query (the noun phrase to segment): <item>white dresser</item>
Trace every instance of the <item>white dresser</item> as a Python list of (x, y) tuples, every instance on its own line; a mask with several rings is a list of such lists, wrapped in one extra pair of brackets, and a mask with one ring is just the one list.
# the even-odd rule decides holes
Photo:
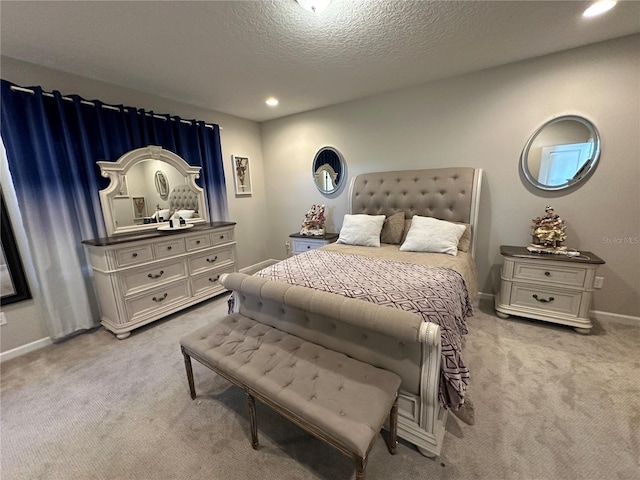
[(604, 261), (591, 252), (583, 252), (577, 257), (568, 257), (559, 255), (530, 253), (525, 247), (501, 246), (501, 254), (504, 258), (501, 274), (501, 283), (500, 290), (495, 298), (495, 307), (498, 317), (507, 318), (511, 315), (526, 317), (571, 326), (580, 333), (589, 333), (592, 326), (589, 316), (595, 279), (596, 270)]
[(221, 273), (236, 271), (236, 253), (234, 237), (234, 222), (215, 222), (179, 231), (163, 233), (155, 232), (135, 235), (117, 236), (83, 242), (88, 252), (93, 272), (93, 279), (100, 301), (102, 325), (121, 339), (128, 337), (132, 330), (226, 291), (218, 282)]
[(291, 239), (291, 253), (295, 255), (324, 246), (325, 245), (334, 242), (339, 238), (339, 234), (335, 233), (326, 233), (322, 236), (315, 236), (303, 235), (298, 233), (294, 233), (289, 236)]

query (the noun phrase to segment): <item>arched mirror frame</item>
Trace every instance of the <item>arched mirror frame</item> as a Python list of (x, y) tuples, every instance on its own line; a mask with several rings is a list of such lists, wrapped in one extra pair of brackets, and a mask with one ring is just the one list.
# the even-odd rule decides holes
[(121, 227), (117, 225), (114, 203), (114, 199), (123, 190), (123, 179), (131, 168), (141, 162), (148, 160), (159, 160), (172, 166), (184, 176), (185, 183), (197, 196), (199, 217), (186, 220), (195, 224), (208, 222), (208, 213), (205, 207), (204, 190), (194, 182), (200, 175), (201, 167), (190, 165), (178, 155), (159, 146), (149, 146), (132, 150), (124, 154), (117, 161), (100, 161), (96, 162), (100, 168), (102, 176), (110, 179), (110, 184), (104, 189), (99, 192), (104, 221), (108, 235), (124, 234), (157, 229), (158, 223), (143, 224)]
[[(575, 185), (586, 179), (595, 168), (599, 160), (601, 142), (599, 133), (596, 127), (590, 120), (578, 115), (563, 115), (551, 119), (539, 127), (531, 136), (528, 140), (522, 152), (520, 160), (520, 170), (528, 182), (536, 188), (547, 191), (556, 191), (566, 189)], [(555, 185), (547, 185), (540, 182), (531, 173), (529, 166), (529, 160), (530, 148), (540, 134), (547, 128), (553, 125), (565, 121), (572, 121), (577, 122), (585, 126), (589, 131), (594, 143), (591, 156), (572, 178), (563, 184)]]
[[(324, 146), (317, 151), (312, 162), (312, 178), (318, 190), (324, 195), (331, 195), (338, 191), (344, 185), (346, 176), (346, 167), (344, 159), (341, 153), (336, 148), (329, 146)], [(316, 166), (316, 163), (324, 151), (331, 151), (338, 157), (340, 171), (338, 172), (333, 169), (330, 165), (326, 164)], [(326, 171), (331, 175), (335, 181), (334, 174), (338, 179), (333, 189), (323, 189), (318, 182), (318, 172), (323, 173)]]

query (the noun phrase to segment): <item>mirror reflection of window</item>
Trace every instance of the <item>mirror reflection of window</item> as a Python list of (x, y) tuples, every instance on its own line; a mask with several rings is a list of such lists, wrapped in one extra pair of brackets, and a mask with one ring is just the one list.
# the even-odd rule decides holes
[(538, 181), (543, 184), (551, 186), (556, 186), (561, 185), (570, 181), (583, 169), (591, 157), (593, 149), (593, 143), (579, 143), (575, 144), (557, 145), (542, 147), (542, 151)]
[(599, 134), (595, 126), (585, 118), (573, 115), (568, 115), (554, 118), (542, 125), (529, 139), (523, 151), (520, 163), (521, 171), (526, 179), (534, 186), (543, 190), (561, 190), (573, 185), (586, 178), (590, 171), (594, 169), (598, 161), (600, 152), (600, 141)]

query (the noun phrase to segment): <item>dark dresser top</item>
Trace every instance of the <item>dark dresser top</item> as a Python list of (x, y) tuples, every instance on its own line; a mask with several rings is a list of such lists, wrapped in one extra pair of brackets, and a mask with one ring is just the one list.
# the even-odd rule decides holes
[(326, 240), (331, 242), (337, 240), (340, 234), (336, 233), (325, 232), (325, 235), (305, 235), (298, 233), (293, 233), (288, 236), (292, 238), (311, 239), (317, 239)]
[(173, 235), (177, 233), (191, 233), (200, 232), (217, 228), (232, 226), (236, 224), (235, 222), (229, 222), (219, 221), (215, 222), (197, 224), (193, 227), (188, 229), (173, 231), (159, 231), (155, 229), (151, 229), (141, 232), (137, 232), (129, 234), (116, 235), (108, 237), (97, 238), (83, 241), (83, 244), (91, 246), (108, 246), (122, 244), (143, 240), (160, 238), (166, 236)]
[(529, 252), (526, 247), (518, 246), (508, 246), (502, 245), (500, 248), (501, 255), (509, 257), (513, 257), (559, 261), (573, 263), (603, 264), (606, 262), (593, 253), (588, 251), (580, 251), (580, 255), (572, 257), (567, 255), (548, 253), (539, 253)]

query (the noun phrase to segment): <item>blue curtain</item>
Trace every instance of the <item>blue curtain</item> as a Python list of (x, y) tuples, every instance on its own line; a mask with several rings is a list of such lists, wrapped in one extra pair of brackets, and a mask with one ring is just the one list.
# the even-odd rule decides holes
[(115, 160), (128, 151), (149, 145), (157, 145), (176, 153), (192, 165), (203, 167), (197, 183), (205, 189), (207, 205), (211, 220), (227, 220), (226, 189), (218, 125), (207, 126), (202, 122), (190, 121), (124, 106), (105, 106), (99, 101), (87, 101), (75, 95), (62, 97), (58, 91), (46, 95), (40, 87), (28, 87), (33, 93), (13, 89), (10, 82), (2, 80), (0, 131), (5, 148), (10, 173), (29, 245), (39, 293), (50, 335), (55, 340), (95, 326), (100, 322), (97, 300), (91, 281), (82, 240), (106, 236), (98, 192), (108, 184), (96, 164), (96, 160)]

